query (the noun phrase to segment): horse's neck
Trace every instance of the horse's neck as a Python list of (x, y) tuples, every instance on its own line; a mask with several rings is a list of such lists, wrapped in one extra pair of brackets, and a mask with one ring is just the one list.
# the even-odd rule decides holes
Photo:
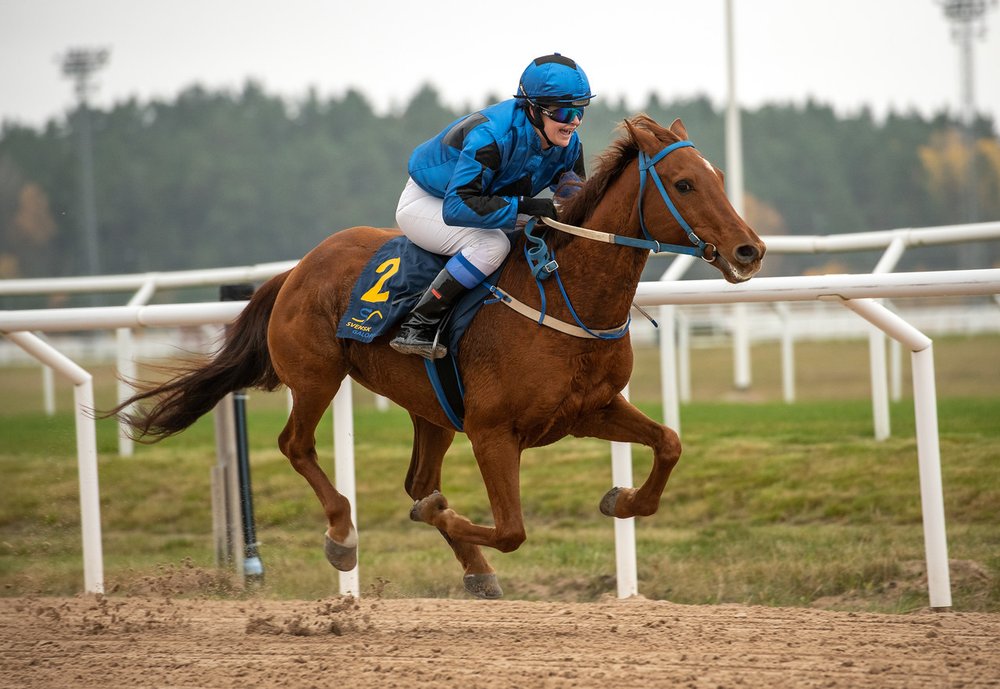
[[(559, 266), (558, 273), (575, 313), (587, 327), (601, 329), (617, 327), (626, 321), (648, 253), (638, 249), (609, 244), (581, 237), (571, 237), (560, 243), (555, 256)], [(629, 234), (630, 213), (625, 206), (613, 207), (602, 203), (584, 224), (589, 228), (616, 234)], [(555, 277), (550, 277), (544, 283), (546, 294), (546, 313), (572, 323), (573, 317), (559, 291)], [(538, 291), (526, 269), (517, 271), (519, 287), (510, 286), (516, 297), (533, 302), (538, 299)]]

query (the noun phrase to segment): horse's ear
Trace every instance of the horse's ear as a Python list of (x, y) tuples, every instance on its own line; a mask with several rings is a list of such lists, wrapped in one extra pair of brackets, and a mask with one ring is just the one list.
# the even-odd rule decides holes
[(654, 134), (640, 125), (642, 120), (638, 117), (633, 120), (624, 119), (624, 125), (628, 132), (629, 136), (638, 148), (650, 154), (652, 154), (659, 150), (661, 147)]
[(684, 125), (680, 118), (676, 118), (672, 123), (669, 128), (669, 130), (676, 134), (681, 140), (688, 140), (688, 134)]

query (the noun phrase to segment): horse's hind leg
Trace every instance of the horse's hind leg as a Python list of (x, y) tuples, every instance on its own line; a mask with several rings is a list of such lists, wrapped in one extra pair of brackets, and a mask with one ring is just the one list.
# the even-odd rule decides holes
[(292, 390), (293, 408), (285, 427), (279, 438), (279, 447), (295, 469), (307, 480), (321, 503), (328, 522), (325, 545), (327, 559), (337, 570), (350, 571), (357, 563), (357, 532), (351, 520), (350, 502), (337, 491), (319, 465), (315, 445), (315, 430), (326, 411), (345, 374), (341, 371), (324, 370), (321, 375), (298, 378), (303, 382), (289, 381), (289, 386)]
[(412, 515), (440, 529), (453, 540), (492, 547), (504, 552), (516, 550), (526, 538), (521, 510), (519, 480), (520, 446), (514, 435), (505, 429), (491, 429), (474, 434), (469, 434), (490, 502), (495, 527), (476, 524), (449, 508), (447, 500), (438, 492), (418, 501)]
[[(441, 486), (441, 468), (444, 456), (454, 439), (455, 431), (438, 426), (418, 416), (411, 414), (414, 430), (414, 440), (410, 464), (405, 483), (405, 490), (415, 502), (411, 518), (420, 521), (417, 508), (421, 500), (439, 491)], [(464, 571), (463, 583), (466, 590), (473, 595), (482, 598), (501, 598), (503, 593), (494, 571), (485, 558), (479, 546), (453, 539), (444, 530), (439, 528), (441, 534), (452, 548)]]

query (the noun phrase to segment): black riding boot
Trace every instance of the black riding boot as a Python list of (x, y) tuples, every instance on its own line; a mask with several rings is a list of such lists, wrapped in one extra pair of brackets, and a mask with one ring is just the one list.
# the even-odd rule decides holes
[(435, 343), (441, 323), (455, 302), (467, 289), (446, 270), (442, 269), (421, 297), (416, 305), (401, 325), (400, 331), (390, 344), (395, 350), (405, 354), (416, 354), (428, 359), (436, 359), (444, 357), (447, 353), (447, 349), (443, 343)]

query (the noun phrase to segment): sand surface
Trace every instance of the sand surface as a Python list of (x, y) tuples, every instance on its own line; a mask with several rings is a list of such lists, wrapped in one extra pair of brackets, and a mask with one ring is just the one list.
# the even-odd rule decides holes
[(1000, 615), (971, 613), (864, 614), (805, 609), (740, 606), (688, 606), (638, 598), (587, 603), (408, 599), (340, 598), (306, 601), (176, 599), (162, 596), (79, 596), (71, 598), (25, 597), (0, 599), (0, 686), (25, 688), (262, 687), (633, 687), (1000, 687)]

